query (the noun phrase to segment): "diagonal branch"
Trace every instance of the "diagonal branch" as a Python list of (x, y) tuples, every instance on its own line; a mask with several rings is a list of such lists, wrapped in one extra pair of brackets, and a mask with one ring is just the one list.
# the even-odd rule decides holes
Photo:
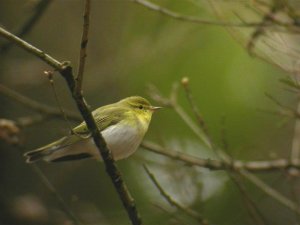
[[(23, 37), (31, 31), (31, 30), (34, 26), (39, 20), (46, 10), (49, 5), (52, 1), (53, 0), (40, 0), (36, 5), (34, 10), (35, 10), (31, 17), (22, 25), (16, 33), (17, 36), (19, 37)], [(0, 47), (0, 54), (2, 54), (9, 50), (13, 45), (11, 42), (8, 42)]]
[(133, 225), (138, 225), (142, 224), (141, 219), (137, 210), (134, 200), (131, 195), (125, 183), (122, 178), (119, 170), (115, 164), (110, 152), (98, 128), (81, 91), (79, 92), (76, 91), (76, 81), (73, 74), (72, 68), (69, 63), (65, 63), (60, 62), (49, 55), (45, 53), (41, 50), (35, 47), (23, 40), (17, 37), (11, 33), (0, 27), (0, 35), (6, 39), (13, 42), (17, 45), (31, 54), (34, 55), (54, 68), (58, 70), (65, 79), (68, 85), (69, 89), (72, 94), (73, 98), (76, 103), (77, 107), (85, 121), (87, 126), (91, 133), (94, 141), (103, 159), (106, 169), (106, 171), (110, 177), (128, 215)]
[(161, 194), (171, 206), (173, 206), (182, 211), (186, 214), (193, 218), (201, 224), (203, 225), (207, 225), (209, 224), (207, 220), (206, 220), (197, 212), (192, 209), (189, 208), (182, 205), (178, 202), (173, 199), (169, 194), (167, 194), (163, 188), (159, 183), (152, 172), (149, 169), (146, 165), (143, 165), (146, 172), (149, 177)]
[(76, 91), (78, 92), (82, 90), (82, 86), (84, 70), (87, 53), (86, 53), (88, 41), (89, 26), (90, 14), (90, 0), (86, 0), (85, 3), (85, 9), (83, 18), (84, 18), (83, 26), (83, 30), (82, 34), (81, 43), (79, 65), (77, 79), (76, 77), (77, 85), (77, 89)]
[(300, 215), (300, 209), (299, 205), (286, 197), (276, 190), (270, 186), (253, 174), (250, 173), (244, 170), (240, 170), (242, 171), (239, 171), (241, 175), (250, 181), (255, 185), (262, 191), (264, 192), (275, 200), (277, 201), (291, 210), (299, 215)]
[[(36, 101), (21, 94), (7, 87), (0, 83), (0, 94), (4, 95), (9, 98), (25, 106), (34, 110), (47, 116), (61, 117), (61, 110), (57, 108), (46, 105)], [(71, 111), (66, 111), (67, 116), (73, 120), (79, 121), (82, 119), (81, 118), (78, 114)]]
[(46, 63), (55, 69), (59, 71), (63, 70), (65, 68), (64, 65), (66, 63), (62, 63), (55, 59), (49, 55), (45, 53), (41, 50), (32, 45), (20, 38), (16, 36), (4, 29), (5, 28), (0, 27), (0, 36), (4, 37), (4, 38), (18, 46), (31, 54), (32, 54), (39, 58)]

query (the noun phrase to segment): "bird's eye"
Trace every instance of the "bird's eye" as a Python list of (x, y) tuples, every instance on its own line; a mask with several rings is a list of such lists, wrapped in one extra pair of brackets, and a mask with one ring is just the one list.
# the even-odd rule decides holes
[(143, 106), (141, 105), (139, 105), (139, 109), (143, 109)]

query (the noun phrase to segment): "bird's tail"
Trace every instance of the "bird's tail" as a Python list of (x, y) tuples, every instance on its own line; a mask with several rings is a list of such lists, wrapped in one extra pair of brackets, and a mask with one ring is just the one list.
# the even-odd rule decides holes
[[(27, 159), (26, 160), (27, 163), (31, 163), (35, 162), (39, 160), (44, 160), (48, 162), (59, 162), (80, 159), (87, 158), (92, 156), (92, 155), (82, 152), (80, 152), (76, 151), (76, 143), (79, 143), (83, 141), (81, 138), (75, 135), (71, 135), (62, 138), (54, 142), (40, 148), (25, 153), (24, 155)], [(79, 151), (83, 151), (82, 147)], [(72, 144), (75, 147), (71, 147)]]

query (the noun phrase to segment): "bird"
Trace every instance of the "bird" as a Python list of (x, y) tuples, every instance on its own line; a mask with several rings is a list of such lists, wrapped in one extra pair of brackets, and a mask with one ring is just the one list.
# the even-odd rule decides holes
[[(111, 153), (114, 160), (119, 160), (127, 158), (137, 150), (145, 135), (148, 129), (153, 113), (163, 107), (152, 106), (148, 100), (139, 96), (132, 96), (123, 99), (115, 103), (103, 106), (96, 109), (92, 113), (98, 128), (106, 142), (107, 146)], [(41, 160), (48, 162), (62, 162), (86, 159), (94, 159), (102, 161), (100, 153), (93, 140), (85, 122), (83, 122), (77, 126), (67, 135), (49, 144), (28, 152), (24, 154), (27, 163), (32, 163)]]

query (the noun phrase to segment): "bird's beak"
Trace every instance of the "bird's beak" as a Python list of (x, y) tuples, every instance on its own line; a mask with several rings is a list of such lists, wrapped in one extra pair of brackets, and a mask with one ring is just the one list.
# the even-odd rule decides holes
[(164, 107), (152, 106), (151, 105), (150, 110), (154, 112)]

